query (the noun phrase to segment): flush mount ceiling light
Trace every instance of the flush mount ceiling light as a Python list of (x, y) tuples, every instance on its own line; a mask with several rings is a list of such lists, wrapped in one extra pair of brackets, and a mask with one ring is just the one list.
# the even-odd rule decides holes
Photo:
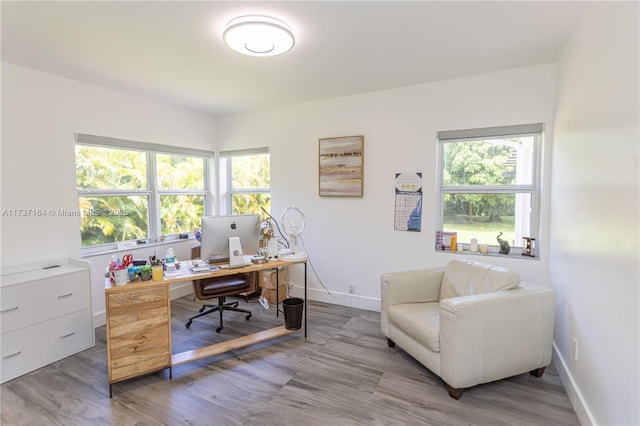
[(284, 53), (291, 49), (294, 45), (295, 41), (294, 36), (289, 26), (284, 22), (278, 19), (272, 17), (259, 15), (248, 15), (236, 18), (230, 21), (225, 28), (223, 35), (224, 42), (231, 48), (240, 53), (253, 56), (272, 56)]

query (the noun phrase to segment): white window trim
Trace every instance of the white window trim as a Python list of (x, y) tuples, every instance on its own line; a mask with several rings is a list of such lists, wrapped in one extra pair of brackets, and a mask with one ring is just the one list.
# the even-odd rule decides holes
[(221, 176), (220, 187), (220, 193), (222, 194), (220, 198), (220, 211), (224, 214), (232, 214), (233, 195), (238, 194), (271, 194), (271, 188), (246, 188), (234, 189), (232, 186), (232, 167), (229, 166), (234, 157), (259, 155), (266, 154), (270, 154), (270, 149), (267, 147), (256, 148), (236, 150), (220, 151), (219, 168), (219, 175)]
[[(131, 241), (145, 241), (144, 245), (137, 245), (137, 247), (151, 246), (155, 243), (162, 243), (161, 235), (160, 195), (201, 194), (205, 196), (204, 215), (212, 214), (212, 206), (214, 198), (211, 189), (211, 165), (215, 154), (211, 151), (172, 146), (86, 134), (76, 133), (75, 138), (77, 145), (106, 147), (105, 148), (144, 152), (146, 156), (147, 171), (146, 175), (147, 181), (147, 188), (136, 190), (77, 190), (77, 196), (88, 195), (102, 196), (115, 195), (132, 195), (147, 196), (149, 201), (148, 207), (149, 213), (149, 237)], [(204, 158), (203, 176), (205, 188), (201, 190), (162, 190), (157, 188), (157, 176), (155, 154), (178, 155)], [(88, 255), (119, 250), (119, 243), (109, 243), (87, 247), (81, 247), (81, 255)], [(168, 241), (179, 239), (179, 234), (163, 236)]]
[[(511, 194), (522, 193), (531, 193), (531, 204), (530, 227), (532, 235), (528, 235), (538, 241), (536, 248), (536, 259), (541, 258), (539, 236), (540, 230), (542, 169), (541, 165), (544, 137), (544, 124), (540, 123), (493, 127), (437, 132), (437, 159), (436, 172), (438, 187), (437, 197), (438, 215), (436, 222), (436, 231), (443, 230), (444, 222), (444, 193), (507, 193)], [(527, 136), (534, 136), (533, 175), (531, 184), (488, 186), (467, 185), (447, 186), (443, 185), (444, 153), (444, 144), (453, 142), (466, 141), (473, 139), (492, 138), (524, 137)], [(517, 241), (508, 256), (531, 259), (531, 257), (521, 256), (521, 241)]]

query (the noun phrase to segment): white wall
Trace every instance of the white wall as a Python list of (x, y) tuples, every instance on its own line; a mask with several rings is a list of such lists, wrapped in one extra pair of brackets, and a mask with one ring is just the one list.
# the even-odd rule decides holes
[[(271, 147), (272, 212), (278, 219), (285, 206), (298, 205), (306, 212), (307, 224), (303, 237), (312, 262), (322, 282), (334, 293), (333, 297), (327, 294), (309, 269), (310, 298), (379, 311), (381, 272), (443, 265), (459, 255), (435, 253), (436, 193), (436, 135), (437, 131), (542, 122), (552, 129), (555, 65), (539, 66), (323, 101), (245, 115), (227, 117), (218, 121), (218, 143), (221, 150), (265, 146)], [(318, 138), (364, 134), (365, 185), (363, 198), (331, 198), (318, 196)], [(424, 187), (422, 233), (394, 231), (394, 178), (396, 172), (422, 172)], [(548, 285), (546, 260), (491, 258), (487, 261), (516, 268), (526, 280)], [(355, 284), (355, 295), (343, 298), (349, 282)], [(302, 286), (301, 275), (293, 273), (294, 285)], [(550, 145), (552, 133), (548, 131), (546, 144)], [(543, 253), (547, 238), (543, 231)], [(548, 226), (545, 213), (542, 226)]]
[[(141, 98), (61, 78), (3, 62), (1, 70), (2, 93), (1, 166), (1, 209), (63, 209), (76, 210), (78, 206), (75, 177), (74, 133), (83, 133), (148, 142), (210, 150), (214, 149), (215, 121), (213, 117)], [(79, 217), (48, 216), (15, 217), (3, 215), (1, 219), (1, 262), (3, 267), (62, 258), (80, 256)], [(93, 310), (97, 314), (104, 311), (104, 281), (95, 281), (104, 266), (99, 257), (87, 259), (93, 262)]]
[[(640, 425), (639, 356), (639, 205), (639, 107), (638, 24), (639, 10), (637, 2), (613, 3), (597, 3), (589, 9), (558, 62), (557, 109), (553, 155), (550, 272), (552, 283), (558, 293), (558, 309), (555, 341), (557, 352), (556, 362), (580, 419), (585, 424), (614, 425)], [(578, 341), (579, 349), (577, 361), (573, 355), (573, 338)]]

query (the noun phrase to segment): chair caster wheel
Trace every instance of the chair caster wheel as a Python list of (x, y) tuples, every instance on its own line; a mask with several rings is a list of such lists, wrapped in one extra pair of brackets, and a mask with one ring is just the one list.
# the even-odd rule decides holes
[(190, 328), (190, 326), (192, 322), (190, 321), (188, 321), (185, 325), (186, 328)]
[(221, 331), (223, 327), (219, 327), (217, 328), (216, 329), (216, 333), (220, 333), (220, 331)]
[(249, 314), (245, 317), (247, 321), (248, 320), (252, 317), (252, 314)]

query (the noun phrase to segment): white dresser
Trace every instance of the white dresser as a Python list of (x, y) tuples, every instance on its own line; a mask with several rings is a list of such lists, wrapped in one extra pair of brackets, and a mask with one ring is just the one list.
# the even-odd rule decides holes
[(70, 259), (57, 266), (49, 267), (41, 265), (35, 266), (11, 267), (10, 270), (3, 269), (0, 285), (0, 305), (1, 355), (0, 374), (2, 383), (93, 346), (95, 342), (91, 301), (90, 263), (76, 259)]

